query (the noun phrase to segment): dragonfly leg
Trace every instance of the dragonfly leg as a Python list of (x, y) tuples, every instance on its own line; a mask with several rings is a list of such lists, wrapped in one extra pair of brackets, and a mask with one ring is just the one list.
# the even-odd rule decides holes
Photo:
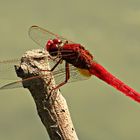
[(66, 61), (65, 66), (65, 72), (66, 70), (65, 80), (61, 83), (59, 84), (51, 90), (49, 94), (48, 98), (49, 100), (50, 96), (52, 96), (52, 92), (57, 89), (66, 84), (68, 81), (70, 77), (70, 74), (69, 65)]
[[(40, 70), (42, 71), (46, 71), (50, 72), (54, 71), (55, 68), (61, 63), (62, 63), (63, 59), (61, 57), (57, 62), (51, 69), (52, 70)], [(48, 83), (48, 86), (51, 82), (51, 78)]]
[(57, 60), (57, 63), (52, 67), (50, 71), (52, 72), (58, 65), (58, 64), (62, 63), (63, 59), (61, 57), (58, 62)]
[(51, 69), (52, 70), (44, 70), (40, 69), (40, 71), (46, 71), (51, 72), (59, 65), (57, 64), (63, 63), (61, 62), (63, 61), (61, 57), (56, 63)]
[(65, 81), (64, 81), (58, 85), (54, 88), (52, 90), (58, 89), (59, 88), (68, 82), (68, 81), (70, 77), (69, 65), (66, 61), (65, 65), (65, 69), (66, 73), (65, 77)]
[[(50, 72), (54, 71), (54, 69), (59, 65), (57, 64), (63, 63), (61, 62), (63, 61), (61, 57), (54, 66), (49, 70), (44, 70), (40, 69), (40, 71), (42, 71), (46, 72), (46, 71)], [(51, 78), (48, 82), (48, 86), (51, 82)]]

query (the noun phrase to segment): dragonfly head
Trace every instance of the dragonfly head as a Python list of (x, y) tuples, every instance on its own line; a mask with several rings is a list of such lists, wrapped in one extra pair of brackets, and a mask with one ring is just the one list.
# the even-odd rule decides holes
[(49, 55), (56, 56), (58, 52), (58, 51), (62, 44), (62, 41), (59, 39), (54, 39), (52, 40), (48, 40), (47, 44), (46, 45), (46, 50), (51, 54)]

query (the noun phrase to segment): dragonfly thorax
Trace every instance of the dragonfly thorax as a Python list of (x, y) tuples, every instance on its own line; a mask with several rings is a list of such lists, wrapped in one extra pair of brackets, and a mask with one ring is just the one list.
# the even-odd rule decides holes
[(87, 69), (88, 70), (91, 66), (93, 62), (93, 57), (89, 52), (89, 51), (84, 48), (81, 44), (70, 44), (68, 43), (66, 44), (62, 47), (60, 51), (61, 53), (62, 59), (69, 63), (78, 68), (85, 69)]

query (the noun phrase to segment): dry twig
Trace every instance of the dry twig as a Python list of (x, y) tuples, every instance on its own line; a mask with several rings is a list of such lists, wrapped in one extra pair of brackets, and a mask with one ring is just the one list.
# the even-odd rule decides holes
[[(42, 122), (46, 128), (46, 130), (47, 130), (51, 140), (78, 140), (75, 130), (73, 126), (66, 102), (64, 98), (61, 94), (59, 90), (54, 91), (51, 97), (48, 100), (48, 96), (51, 90), (52, 89), (56, 86), (55, 83), (52, 73), (51, 73), (47, 71), (39, 71), (39, 69), (48, 70), (49, 68), (48, 58), (48, 54), (42, 50), (33, 50), (25, 53), (21, 59), (21, 64), (18, 66), (16, 66), (16, 70), (18, 77), (20, 77), (24, 79), (36, 76), (37, 77), (30, 80), (23, 80), (23, 83), (24, 88), (28, 88), (35, 102), (38, 114)], [(47, 76), (42, 76), (45, 74)]]

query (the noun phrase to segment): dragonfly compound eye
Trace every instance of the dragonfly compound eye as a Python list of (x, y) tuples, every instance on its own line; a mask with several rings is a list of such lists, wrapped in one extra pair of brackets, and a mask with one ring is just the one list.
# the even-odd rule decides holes
[(55, 39), (51, 40), (49, 40), (46, 45), (46, 50), (51, 54), (49, 55), (55, 56), (57, 54), (59, 45), (58, 38), (57, 40)]
[(49, 51), (54, 42), (52, 41), (54, 40), (48, 40), (47, 44), (46, 45), (46, 50)]
[(55, 38), (56, 39), (53, 39), (54, 44), (58, 44), (58, 45), (62, 43), (63, 42), (59, 39)]

